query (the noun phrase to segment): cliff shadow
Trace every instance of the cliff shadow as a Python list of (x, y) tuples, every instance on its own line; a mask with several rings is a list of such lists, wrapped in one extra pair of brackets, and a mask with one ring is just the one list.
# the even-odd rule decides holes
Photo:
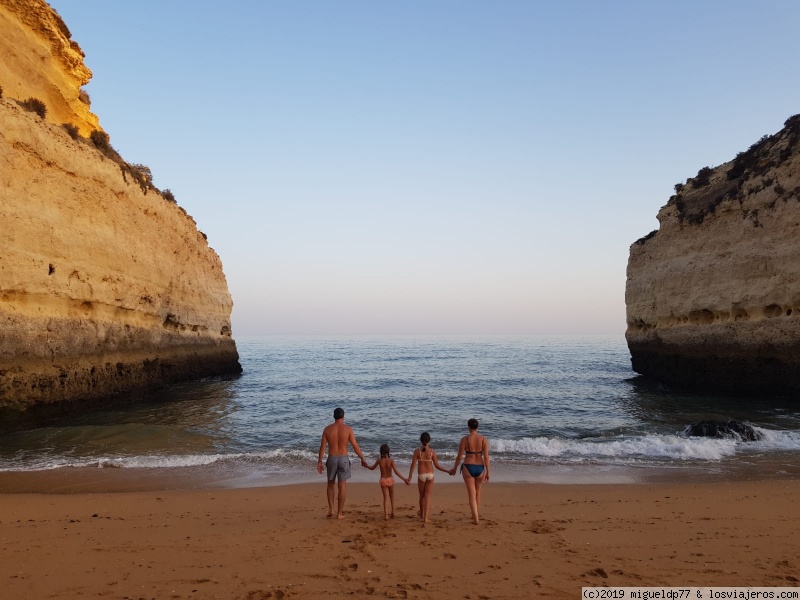
[[(203, 394), (197, 391), (214, 387), (220, 387), (226, 391), (218, 394), (214, 404), (224, 403), (233, 397), (233, 391), (227, 391), (231, 386), (227, 385), (240, 379), (240, 373), (216, 376), (194, 381), (174, 383), (152, 388), (140, 388), (106, 397), (32, 405), (23, 410), (8, 408), (0, 408), (0, 435), (17, 431), (58, 426), (69, 426), (74, 423), (94, 420), (102, 415), (127, 412), (133, 414), (141, 412), (153, 412), (154, 408), (172, 404), (177, 405), (198, 400)], [(216, 406), (212, 412), (218, 412), (220, 407)]]
[(787, 396), (780, 397), (765, 395), (760, 396), (725, 394), (710, 392), (689, 390), (683, 387), (670, 385), (646, 376), (638, 375), (625, 380), (630, 392), (625, 401), (628, 410), (641, 419), (668, 424), (689, 424), (705, 420), (724, 421), (733, 420), (765, 424), (783, 428), (788, 426), (793, 428), (800, 427), (800, 412), (796, 398)]

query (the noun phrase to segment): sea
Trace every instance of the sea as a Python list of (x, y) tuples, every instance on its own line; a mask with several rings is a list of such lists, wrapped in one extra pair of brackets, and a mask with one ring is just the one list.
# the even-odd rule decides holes
[[(407, 468), (421, 433), (428, 431), (441, 463), (450, 467), (470, 417), (480, 420), (479, 432), (489, 439), (492, 481), (569, 484), (800, 478), (800, 405), (795, 398), (747, 398), (698, 394), (673, 390), (634, 373), (623, 335), (511, 335), (507, 336), (297, 336), (236, 339), (243, 371), (238, 377), (214, 378), (174, 385), (134, 401), (61, 417), (44, 425), (0, 432), (0, 492), (50, 491), (69, 492), (144, 489), (246, 487), (324, 481), (315, 469), (323, 428), (332, 421), (333, 409), (341, 406), (368, 461), (378, 459), (380, 445), (387, 442), (401, 470)], [(736, 420), (751, 424), (761, 439), (690, 437), (685, 430), (690, 424), (706, 420)], [(353, 461), (353, 481), (377, 481), (377, 474)], [(438, 481), (460, 481), (441, 473)]]

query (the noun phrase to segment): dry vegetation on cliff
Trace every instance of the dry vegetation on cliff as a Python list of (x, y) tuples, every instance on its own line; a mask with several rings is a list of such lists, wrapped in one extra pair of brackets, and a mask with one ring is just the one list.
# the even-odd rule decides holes
[[(667, 207), (673, 207), (680, 223), (699, 225), (723, 203), (727, 201), (738, 203), (743, 219), (749, 219), (754, 226), (760, 226), (759, 210), (773, 208), (776, 202), (794, 200), (800, 202), (800, 183), (791, 171), (786, 173), (774, 173), (800, 152), (800, 113), (787, 119), (782, 130), (772, 135), (765, 135), (746, 150), (738, 153), (734, 160), (714, 168), (702, 167), (695, 176), (675, 185), (675, 194), (669, 198)], [(750, 206), (753, 196), (766, 190), (774, 196), (760, 208)], [(635, 241), (634, 245), (642, 245), (657, 235), (658, 229)]]
[(18, 104), (23, 108), (38, 115), (40, 118), (45, 119), (47, 112), (47, 108), (45, 104), (41, 100), (32, 97), (22, 101), (18, 101)]
[[(145, 194), (152, 191), (171, 203), (177, 203), (174, 193), (168, 188), (161, 190), (153, 184), (153, 175), (151, 169), (146, 165), (134, 163), (128, 163), (111, 144), (109, 134), (102, 130), (93, 130), (87, 139), (81, 136), (79, 128), (71, 123), (63, 123), (62, 127), (73, 140), (89, 144), (98, 150), (102, 155), (118, 164), (123, 178), (127, 183), (129, 175)], [(37, 114), (41, 119), (45, 119), (48, 111), (45, 103), (37, 98), (31, 97), (24, 100), (16, 100), (17, 104), (27, 111)], [(2, 98), (2, 87), (0, 87), (0, 98)]]
[(154, 192), (169, 202), (176, 203), (175, 195), (169, 189), (161, 190), (154, 185), (152, 172), (150, 168), (142, 164), (130, 163), (126, 162), (113, 146), (110, 143), (110, 137), (105, 131), (95, 130), (90, 134), (89, 141), (106, 157), (118, 164), (123, 178), (127, 183), (129, 175), (134, 182), (138, 184), (143, 193)]
[[(743, 208), (749, 196), (771, 188), (775, 198), (765, 204), (765, 208), (772, 208), (777, 201), (800, 200), (800, 187), (793, 179), (781, 181), (782, 176), (771, 172), (786, 164), (792, 156), (800, 152), (800, 115), (795, 115), (787, 119), (782, 130), (772, 135), (765, 135), (746, 150), (738, 153), (734, 160), (714, 169), (703, 167), (695, 177), (687, 179), (686, 184), (676, 184), (676, 193), (668, 202), (677, 208), (679, 220), (694, 224), (702, 223), (707, 216), (713, 213), (722, 202), (728, 200), (739, 203)], [(742, 208), (742, 217), (751, 219), (754, 226), (758, 226), (757, 209)]]

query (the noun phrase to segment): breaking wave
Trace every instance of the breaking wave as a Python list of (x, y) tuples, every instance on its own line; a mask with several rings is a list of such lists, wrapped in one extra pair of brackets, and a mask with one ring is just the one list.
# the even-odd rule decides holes
[(604, 438), (571, 439), (555, 437), (527, 437), (516, 440), (510, 439), (492, 440), (493, 453), (545, 459), (616, 459), (620, 461), (627, 459), (641, 459), (719, 461), (739, 453), (766, 451), (791, 451), (800, 449), (800, 432), (769, 430), (755, 427), (763, 437), (757, 442), (743, 442), (732, 439), (717, 439), (668, 435), (623, 436)]

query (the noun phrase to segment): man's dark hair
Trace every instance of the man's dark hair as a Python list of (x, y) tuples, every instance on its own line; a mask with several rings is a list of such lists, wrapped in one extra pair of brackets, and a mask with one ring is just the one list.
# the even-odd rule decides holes
[(335, 420), (337, 420), (343, 418), (345, 413), (344, 409), (340, 407), (337, 407), (334, 411), (333, 415)]

